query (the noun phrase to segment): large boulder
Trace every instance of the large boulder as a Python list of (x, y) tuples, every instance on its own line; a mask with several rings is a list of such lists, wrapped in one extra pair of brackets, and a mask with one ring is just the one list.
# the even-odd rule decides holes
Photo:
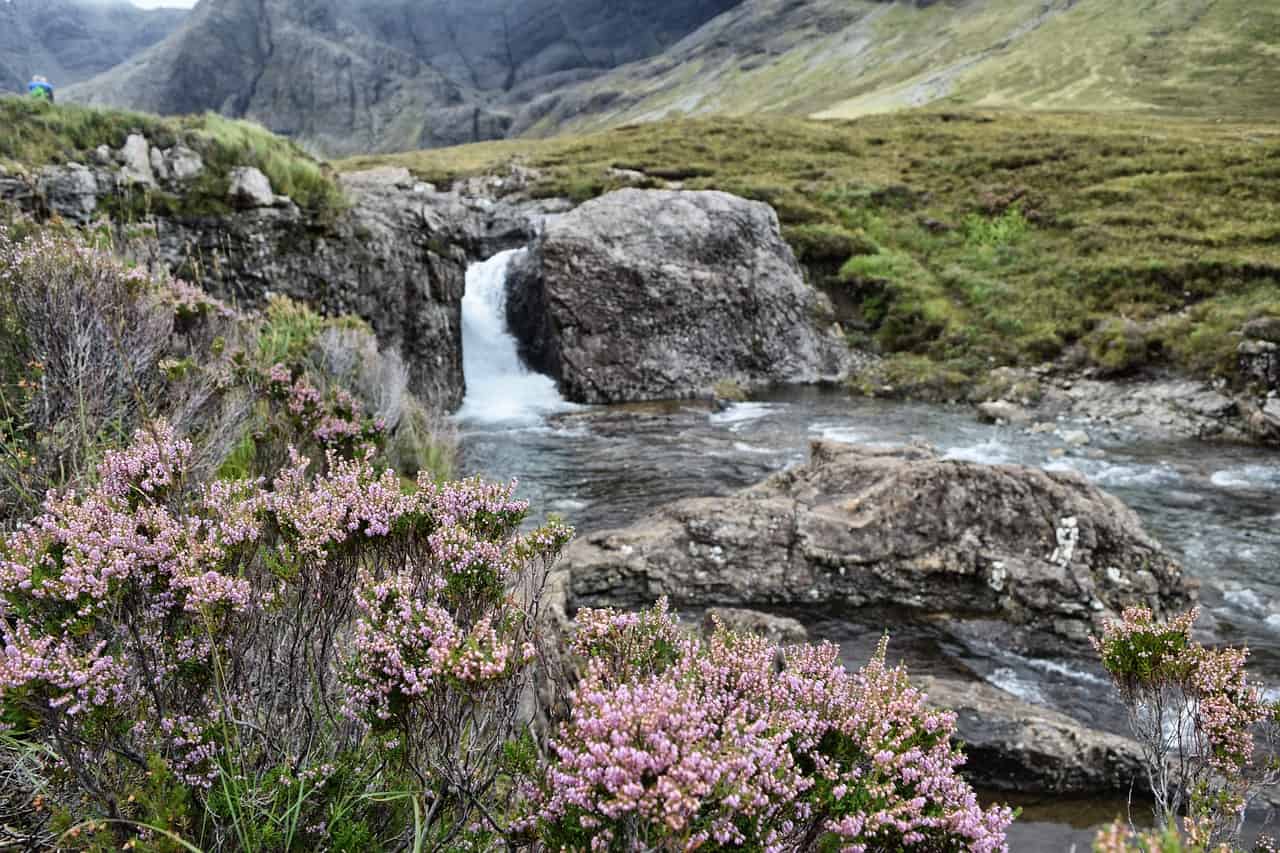
[(1127, 791), (1135, 785), (1141, 794), (1147, 789), (1140, 748), (1134, 740), (1083, 725), (1070, 717), (1047, 708), (1030, 704), (984, 682), (926, 677), (913, 678), (913, 683), (926, 693), (930, 705), (957, 713), (957, 735), (968, 759), (960, 771), (972, 783), (987, 790), (1099, 795)]
[(1104, 616), (1138, 603), (1164, 613), (1186, 605), (1193, 591), (1177, 563), (1144, 531), (1134, 512), (1075, 473), (940, 460), (929, 448), (881, 449), (819, 441), (813, 444), (811, 461), (730, 497), (686, 499), (665, 507), (629, 528), (594, 533), (576, 541), (564, 556), (570, 606), (644, 605), (665, 594), (676, 607), (732, 606), (890, 608), (919, 617), (956, 616), (1002, 620), (1042, 647), (1080, 647)]
[(94, 218), (98, 205), (99, 183), (94, 171), (80, 164), (72, 163), (64, 166), (48, 166), (41, 169), (37, 177), (37, 187), (44, 198), (49, 211), (69, 221), (82, 225), (87, 224)]
[(847, 350), (838, 336), (821, 328), (830, 311), (823, 296), (806, 285), (793, 253), (781, 237), (776, 213), (767, 205), (719, 192), (688, 192), (624, 189), (603, 196), (549, 221), (509, 280), (508, 319), (529, 364), (557, 379), (565, 396), (577, 402), (605, 403), (709, 396), (717, 382), (730, 380), (750, 389), (773, 383), (808, 383), (837, 379), (846, 368)]

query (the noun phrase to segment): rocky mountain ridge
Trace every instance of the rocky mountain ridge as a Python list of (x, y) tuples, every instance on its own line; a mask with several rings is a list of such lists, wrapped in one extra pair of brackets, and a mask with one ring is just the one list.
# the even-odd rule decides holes
[(142, 9), (122, 0), (3, 0), (0, 4), (0, 92), (23, 92), (33, 74), (42, 74), (58, 86), (71, 84), (108, 70), (166, 37), (180, 25), (188, 13), (181, 9)]
[(276, 131), (334, 153), (431, 147), (508, 136), (522, 106), (536, 96), (658, 52), (741, 0), (701, 0), (655, 4), (533, 0), (436, 0), (426, 3), (398, 0), (205, 0), (169, 39), (72, 92), (72, 97), (87, 103), (138, 108), (162, 114), (208, 110), (255, 119)]
[(1061, 0), (1016, 4), (982, 0), (954, 3), (865, 0), (699, 0), (695, 2), (605, 3), (596, 0), (308, 0), (204, 0), (169, 38), (68, 93), (82, 102), (170, 113), (210, 110), (253, 119), (330, 154), (407, 150), (526, 135), (544, 135), (683, 115), (772, 113), (845, 117), (937, 102), (1058, 109), (1095, 109), (1219, 116), (1273, 114), (1280, 75), (1271, 53), (1280, 41), (1280, 11), (1243, 0), (1161, 0), (1138, 11), (1097, 0)]

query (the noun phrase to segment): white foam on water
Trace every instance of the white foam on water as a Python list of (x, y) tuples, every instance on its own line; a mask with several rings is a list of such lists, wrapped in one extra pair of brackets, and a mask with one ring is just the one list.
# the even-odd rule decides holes
[(1266, 613), (1268, 609), (1264, 601), (1254, 590), (1245, 588), (1224, 591), (1223, 597), (1226, 602), (1239, 610), (1256, 615)]
[(520, 360), (516, 340), (508, 330), (505, 311), (507, 274), (511, 266), (526, 250), (521, 249), (500, 253), (485, 261), (471, 265), (466, 272), (466, 288), (462, 305), (463, 367), (467, 391), (457, 418), (467, 422), (491, 423), (539, 424), (546, 415), (575, 408), (561, 397), (553, 378), (530, 371)]
[(1057, 460), (1044, 466), (1045, 471), (1075, 471), (1082, 474), (1096, 484), (1106, 487), (1152, 488), (1176, 485), (1182, 481), (1182, 475), (1171, 466), (1164, 464), (1151, 466), (1119, 464), (1102, 461), (1073, 459), (1071, 460)]
[(1036, 684), (1032, 681), (1024, 677), (1015, 670), (1007, 667), (1001, 667), (994, 670), (986, 677), (986, 681), (992, 685), (1020, 699), (1035, 704), (1045, 704), (1045, 698)]
[(775, 404), (752, 402), (734, 403), (722, 411), (712, 413), (709, 417), (710, 423), (730, 426), (731, 430), (737, 431), (735, 426), (765, 417), (776, 408)]
[(1010, 447), (995, 436), (981, 443), (974, 445), (950, 448), (942, 458), (949, 460), (991, 465), (1008, 463), (1014, 460)]
[(751, 445), (744, 442), (734, 442), (732, 446), (737, 452), (765, 455), (771, 455), (777, 452), (773, 449)]
[[(864, 431), (856, 430), (849, 426), (819, 421), (812, 424), (809, 428), (809, 433), (816, 433), (826, 440), (856, 444), (871, 444), (868, 434)], [(880, 443), (889, 446), (887, 442)]]
[(1214, 472), (1210, 479), (1214, 486), (1225, 489), (1265, 489), (1280, 486), (1280, 467), (1261, 465), (1245, 465)]

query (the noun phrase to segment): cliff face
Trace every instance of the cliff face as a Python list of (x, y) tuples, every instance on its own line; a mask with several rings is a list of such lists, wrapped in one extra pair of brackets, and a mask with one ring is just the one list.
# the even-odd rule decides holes
[(657, 53), (742, 0), (669, 0), (657, 3), (586, 0), (226, 0), (205, 0), (170, 37), (115, 69), (73, 89), (72, 98), (88, 103), (136, 108), (163, 113), (184, 113), (210, 109), (259, 121), (278, 132), (305, 139), (330, 153), (404, 149), (506, 137), (522, 107), (536, 96)]
[(91, 2), (87, 0), (1, 0), (0, 5), (0, 92), (22, 92), (33, 74), (43, 74), (57, 86), (75, 83), (107, 70), (162, 40), (178, 27), (187, 14), (184, 10), (167, 9), (143, 10), (125, 2)]

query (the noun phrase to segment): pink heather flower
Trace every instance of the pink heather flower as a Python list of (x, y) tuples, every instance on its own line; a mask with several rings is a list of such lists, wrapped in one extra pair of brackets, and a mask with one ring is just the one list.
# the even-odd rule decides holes
[[(902, 670), (886, 667), (884, 646), (863, 671), (850, 674), (840, 666), (834, 645), (780, 649), (759, 638), (719, 631), (706, 643), (679, 632), (665, 602), (641, 614), (582, 610), (573, 649), (586, 658), (586, 673), (571, 696), (572, 717), (560, 733), (534, 801), (533, 823), (549, 830), (564, 821), (591, 827), (602, 848), (621, 842), (629, 849), (649, 849), (666, 837), (678, 848), (693, 849), (707, 841), (791, 851), (815, 828), (848, 849), (884, 849), (933, 842), (982, 851), (1005, 850), (1005, 829), (1013, 817), (1008, 809), (983, 810), (956, 770), (963, 758), (951, 745), (955, 717), (927, 709)], [(860, 811), (866, 801), (879, 804), (870, 812)]]

